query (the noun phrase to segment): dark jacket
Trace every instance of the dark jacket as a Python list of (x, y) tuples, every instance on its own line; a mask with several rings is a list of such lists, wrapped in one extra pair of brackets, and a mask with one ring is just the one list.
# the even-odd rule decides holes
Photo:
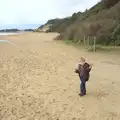
[(83, 66), (80, 64), (79, 63), (78, 69), (75, 70), (75, 72), (79, 74), (79, 77), (85, 79), (83, 80), (88, 81), (89, 80), (90, 74), (89, 74), (91, 70), (90, 65), (87, 63), (86, 62)]

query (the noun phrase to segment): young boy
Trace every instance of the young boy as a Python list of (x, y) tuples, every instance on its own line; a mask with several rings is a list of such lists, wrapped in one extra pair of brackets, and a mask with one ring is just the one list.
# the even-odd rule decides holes
[(78, 95), (82, 96), (86, 95), (86, 83), (89, 79), (90, 74), (89, 74), (92, 68), (92, 65), (88, 64), (83, 57), (81, 57), (79, 62), (78, 67), (79, 68), (75, 69), (75, 73), (78, 73), (81, 81), (80, 88), (81, 93)]

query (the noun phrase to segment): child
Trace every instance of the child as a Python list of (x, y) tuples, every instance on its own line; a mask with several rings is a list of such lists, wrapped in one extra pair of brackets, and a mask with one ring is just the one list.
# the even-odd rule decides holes
[(78, 65), (78, 69), (75, 69), (75, 72), (78, 73), (81, 81), (80, 88), (81, 93), (78, 95), (82, 96), (86, 95), (86, 83), (89, 79), (90, 74), (88, 73), (91, 71), (92, 65), (88, 64), (83, 57), (81, 57)]

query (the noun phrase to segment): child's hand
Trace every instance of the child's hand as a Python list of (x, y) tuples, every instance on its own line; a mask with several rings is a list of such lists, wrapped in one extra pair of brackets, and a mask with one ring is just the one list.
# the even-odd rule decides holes
[(75, 69), (74, 73), (75, 71), (75, 73), (79, 73), (78, 69)]
[(89, 68), (92, 68), (93, 64), (92, 65), (91, 63)]

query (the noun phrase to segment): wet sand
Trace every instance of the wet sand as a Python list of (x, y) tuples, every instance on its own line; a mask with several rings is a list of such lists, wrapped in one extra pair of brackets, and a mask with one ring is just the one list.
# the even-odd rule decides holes
[[(0, 120), (120, 120), (120, 87), (119, 89), (120, 81), (120, 56), (115, 54), (97, 53), (86, 52), (85, 49), (77, 49), (72, 46), (67, 45), (60, 42), (56, 42), (52, 40), (57, 34), (55, 33), (26, 33), (20, 35), (2, 36), (0, 39), (5, 39), (10, 41), (10, 43), (0, 43)], [(74, 72), (77, 63), (80, 56), (85, 56), (88, 62), (90, 62), (94, 64), (93, 68), (91, 72), (91, 77), (87, 84), (87, 94), (84, 98), (79, 96), (79, 78)]]

